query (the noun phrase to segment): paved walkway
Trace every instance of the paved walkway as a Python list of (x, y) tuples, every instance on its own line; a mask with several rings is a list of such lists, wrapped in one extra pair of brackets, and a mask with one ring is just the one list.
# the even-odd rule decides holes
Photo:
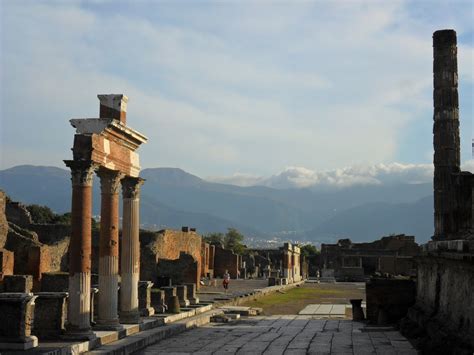
[(344, 318), (346, 314), (346, 305), (332, 304), (309, 304), (305, 308), (298, 313), (301, 315), (308, 315), (323, 316), (337, 318), (339, 317)]
[(274, 355), (283, 354), (342, 354), (360, 355), (373, 354), (417, 354), (408, 341), (397, 331), (364, 331), (364, 323), (342, 320), (328, 320), (314, 319), (310, 316), (300, 315), (287, 315), (283, 316), (251, 317), (234, 323), (220, 324), (212, 323), (206, 326), (194, 329), (162, 341), (143, 350), (138, 353), (143, 355), (160, 354), (176, 355), (193, 354), (245, 354), (249, 355), (264, 354)]

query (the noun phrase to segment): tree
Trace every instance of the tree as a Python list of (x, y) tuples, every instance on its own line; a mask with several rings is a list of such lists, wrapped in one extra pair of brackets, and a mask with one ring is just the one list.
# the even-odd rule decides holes
[(212, 245), (223, 245), (224, 243), (224, 235), (221, 233), (209, 233), (203, 237), (205, 242), (206, 242)]
[(224, 238), (224, 244), (225, 248), (233, 251), (234, 253), (238, 254), (242, 254), (246, 251), (246, 246), (242, 243), (244, 239), (244, 237), (239, 231), (234, 228), (229, 228)]
[(315, 246), (311, 244), (305, 244), (307, 245), (303, 245), (300, 249), (301, 251), (301, 255), (307, 257), (315, 255), (317, 255), (321, 252), (318, 250), (317, 250), (316, 246)]
[(26, 207), (30, 214), (32, 219), (33, 223), (44, 224), (53, 223), (55, 218), (55, 214), (54, 213), (49, 207), (45, 206), (41, 206), (36, 204), (33, 204)]

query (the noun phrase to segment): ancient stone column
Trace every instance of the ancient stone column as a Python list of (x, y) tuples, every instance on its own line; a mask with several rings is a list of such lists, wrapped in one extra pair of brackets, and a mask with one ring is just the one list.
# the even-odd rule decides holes
[(118, 290), (119, 268), (119, 197), (120, 181), (123, 176), (120, 172), (103, 169), (99, 169), (98, 174), (101, 185), (101, 210), (100, 231), (99, 254), (99, 303), (97, 323), (96, 328), (113, 330), (121, 327), (119, 323), (118, 312)]
[(434, 125), (433, 129), (434, 137), (434, 211), (435, 231), (434, 240), (446, 239), (458, 231), (456, 189), (453, 174), (460, 172), (460, 147), (459, 124), (458, 93), (457, 54), (457, 47), (456, 32), (452, 30), (440, 30), (433, 33), (433, 46), (434, 60), (433, 64), (434, 80)]
[(122, 180), (123, 208), (122, 245), (121, 262), (120, 260), (121, 270), (121, 286), (120, 309), (120, 323), (136, 323), (140, 321), (138, 290), (140, 263), (139, 255), (140, 251), (139, 242), (139, 203), (140, 187), (144, 181), (142, 178), (127, 177)]
[(67, 333), (69, 337), (80, 339), (92, 339), (94, 335), (91, 330), (90, 321), (90, 298), (91, 276), (91, 229), (92, 207), (92, 190), (93, 176), (96, 166), (90, 162), (78, 161), (65, 161), (66, 165), (71, 169), (72, 177), (72, 185), (71, 236), (69, 248), (69, 296)]

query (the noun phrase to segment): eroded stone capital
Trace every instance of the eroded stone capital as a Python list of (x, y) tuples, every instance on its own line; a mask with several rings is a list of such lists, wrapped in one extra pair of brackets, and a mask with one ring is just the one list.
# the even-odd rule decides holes
[(80, 161), (68, 160), (63, 162), (71, 169), (71, 180), (73, 186), (92, 186), (93, 182), (94, 172), (99, 168), (96, 164), (91, 161)]
[(102, 194), (119, 194), (121, 183), (120, 185), (121, 180), (125, 175), (119, 171), (115, 171), (103, 168), (100, 168), (97, 172), (98, 177), (100, 178), (101, 190)]
[(144, 179), (137, 177), (130, 177), (128, 176), (122, 179), (122, 190), (123, 198), (134, 199), (139, 199), (140, 195), (140, 188), (142, 184), (146, 181)]

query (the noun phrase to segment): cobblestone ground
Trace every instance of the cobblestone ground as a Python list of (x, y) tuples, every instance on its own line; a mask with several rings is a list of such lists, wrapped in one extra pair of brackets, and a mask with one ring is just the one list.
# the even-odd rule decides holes
[(297, 355), (302, 354), (351, 354), (355, 355), (376, 354), (417, 354), (408, 341), (397, 331), (363, 331), (365, 324), (346, 320), (328, 320), (314, 319), (310, 316), (286, 316), (252, 317), (232, 323), (222, 324), (211, 323), (207, 326), (194, 329), (162, 341), (143, 350), (138, 354), (166, 354), (170, 355), (189, 354), (266, 354), (274, 355), (285, 354)]

